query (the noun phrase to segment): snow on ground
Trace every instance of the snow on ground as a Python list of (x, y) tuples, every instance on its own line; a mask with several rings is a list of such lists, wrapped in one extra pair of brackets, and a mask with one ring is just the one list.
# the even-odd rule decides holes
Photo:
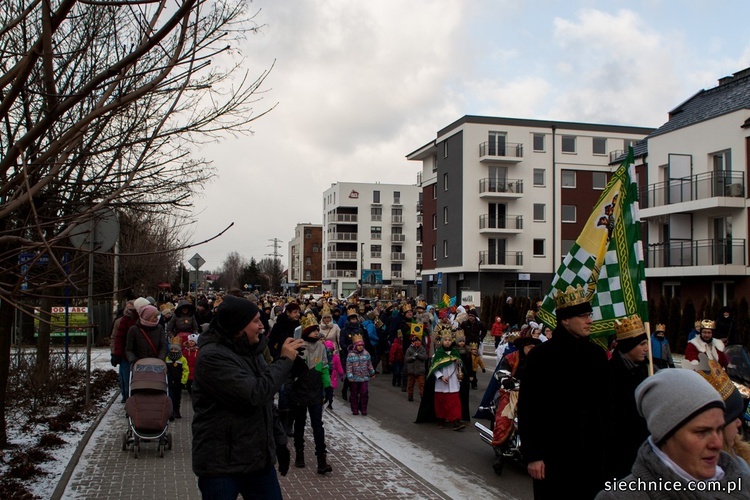
[[(54, 433), (67, 443), (59, 447), (47, 451), (55, 460), (42, 463), (38, 466), (45, 474), (25, 483), (30, 492), (39, 498), (50, 498), (73, 455), (80, 441), (102, 408), (106, 405), (117, 389), (113, 389), (113, 391), (100, 401), (97, 406), (88, 413), (90, 416), (79, 422), (72, 422), (69, 431)], [(21, 432), (20, 426), (23, 422), (20, 417), (12, 415), (7, 416), (9, 442), (23, 447), (36, 444), (42, 434), (47, 432), (46, 426), (36, 426), (32, 432)], [(114, 370), (110, 363), (110, 348), (92, 348), (91, 370), (100, 369), (107, 369)], [(86, 354), (86, 346), (76, 346), (69, 349), (71, 363), (81, 360), (85, 362)]]

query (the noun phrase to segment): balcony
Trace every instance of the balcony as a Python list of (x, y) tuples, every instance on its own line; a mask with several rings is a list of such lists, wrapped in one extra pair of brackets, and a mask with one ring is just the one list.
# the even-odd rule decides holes
[(382, 214), (372, 214), (371, 216), (371, 220), (374, 221), (382, 221)]
[(357, 270), (326, 270), (326, 278), (357, 278)]
[(423, 211), (423, 204), (422, 202), (418, 202), (416, 205), (416, 210), (418, 214), (422, 213)]
[(499, 144), (490, 141), (479, 144), (479, 154), (480, 162), (494, 162), (517, 163), (523, 161), (523, 144), (519, 143), (509, 143)]
[(485, 178), (479, 180), (479, 190), (480, 198), (521, 198), (523, 195), (523, 181), (519, 179), (509, 179)]
[(639, 200), (641, 211), (641, 216), (645, 218), (663, 215), (668, 213), (687, 212), (725, 207), (734, 208), (744, 208), (746, 192), (744, 177), (744, 172), (723, 171), (721, 172), (707, 172), (680, 179), (672, 179), (668, 181), (649, 185), (646, 193), (642, 193)]
[(370, 238), (372, 240), (381, 240), (382, 238), (382, 233), (371, 233)]
[(403, 234), (397, 233), (393, 233), (395, 234), (391, 234), (391, 242), (404, 242), (405, 240), (405, 235)]
[(371, 259), (372, 258), (380, 259), (382, 255), (382, 252), (371, 252), (370, 255)]
[(505, 217), (498, 217), (494, 215), (484, 214), (479, 217), (479, 225), (480, 233), (485, 234), (489, 233), (496, 234), (518, 234), (522, 232), (523, 228), (523, 215), (508, 215)]
[(742, 266), (744, 275), (746, 248), (745, 239), (707, 239), (705, 240), (674, 240), (667, 242), (648, 245), (646, 266), (651, 268), (706, 266)]
[(332, 232), (328, 232), (328, 241), (334, 242), (335, 241), (357, 241), (357, 233)]
[(483, 251), (479, 253), (479, 258), (481, 269), (506, 270), (520, 270), (523, 266), (523, 254), (519, 251), (514, 251), (502, 253), (498, 252), (491, 252)]
[(400, 253), (396, 252), (390, 254), (390, 260), (393, 261), (404, 261), (405, 259), (405, 253)]
[(343, 214), (335, 213), (329, 215), (329, 223), (338, 222), (352, 222), (356, 223), (358, 219), (358, 214)]
[(403, 277), (403, 272), (401, 271), (391, 271), (391, 278), (394, 279), (402, 279)]
[(358, 252), (354, 251), (328, 251), (327, 256), (328, 260), (358, 260)]
[(399, 198), (394, 198), (393, 201), (393, 205), (396, 206), (401, 206), (401, 199)]
[(402, 215), (392, 215), (391, 218), (391, 223), (394, 224), (401, 225), (404, 223), (404, 219)]

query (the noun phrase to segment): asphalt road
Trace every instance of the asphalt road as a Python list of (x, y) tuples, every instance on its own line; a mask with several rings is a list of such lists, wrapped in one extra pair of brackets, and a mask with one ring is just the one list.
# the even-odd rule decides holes
[[(500, 496), (508, 496), (520, 499), (533, 499), (532, 480), (525, 471), (508, 464), (500, 477), (493, 472), (494, 452), (490, 446), (482, 442), (473, 424), (477, 420), (473, 420), (463, 431), (453, 432), (447, 428), (442, 430), (437, 429), (435, 423), (414, 424), (419, 404), (418, 392), (415, 387), (415, 402), (408, 402), (406, 394), (391, 385), (391, 374), (377, 375), (370, 383), (370, 408), (368, 412), (369, 418), (375, 419), (382, 428), (407, 440), (439, 457), (450, 457), (456, 469), (463, 469), (467, 474), (468, 481), (481, 481), (485, 487), (498, 492)], [(494, 369), (495, 362), (494, 357), (484, 356), (487, 372), (478, 374), (479, 388), (470, 392), (470, 414), (473, 415), (477, 408)], [(339, 388), (336, 397), (341, 401)], [(486, 424), (485, 420), (479, 421)]]

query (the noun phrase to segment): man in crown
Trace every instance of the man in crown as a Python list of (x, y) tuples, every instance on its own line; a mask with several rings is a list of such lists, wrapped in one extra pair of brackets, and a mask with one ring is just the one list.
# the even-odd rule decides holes
[(608, 396), (607, 377), (607, 356), (603, 348), (590, 341), (593, 309), (586, 291), (580, 286), (557, 292), (555, 299), (557, 325), (550, 340), (529, 351), (525, 369), (521, 377), (518, 406), (519, 431), (521, 435), (522, 453), (533, 481), (535, 499), (557, 499), (562, 494), (569, 498), (591, 499), (604, 487), (606, 456), (605, 444), (607, 435), (606, 425), (611, 409)]
[(685, 352), (685, 359), (694, 364), (698, 364), (699, 360), (699, 353), (705, 353), (708, 359), (718, 362), (722, 367), (726, 368), (728, 364), (728, 360), (724, 352), (725, 347), (722, 341), (713, 337), (716, 326), (714, 321), (705, 319), (701, 321), (701, 327), (699, 335), (688, 342)]

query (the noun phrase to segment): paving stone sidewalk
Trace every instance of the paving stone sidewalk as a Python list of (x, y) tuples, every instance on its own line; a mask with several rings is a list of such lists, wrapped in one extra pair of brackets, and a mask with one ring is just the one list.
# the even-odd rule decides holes
[[(119, 400), (112, 404), (88, 442), (62, 496), (63, 499), (159, 499), (178, 498), (182, 500), (200, 499), (200, 493), (191, 466), (191, 432), (192, 408), (185, 392), (182, 404), (183, 418), (170, 423), (169, 429), (173, 436), (173, 449), (165, 452), (165, 458), (158, 458), (156, 442), (142, 443), (139, 458), (135, 459), (132, 452), (121, 451), (121, 438), (127, 427), (124, 406)], [(412, 499), (448, 499), (394, 458), (370, 442), (337, 415), (336, 410), (345, 411), (340, 404), (333, 412), (325, 410), (324, 421), (329, 462), (333, 468), (333, 474), (317, 475), (311, 429), (308, 424), (306, 439), (306, 468), (297, 469), (292, 465), (286, 477), (279, 477), (284, 497), (290, 499), (318, 498), (335, 499), (355, 498), (362, 500), (398, 497), (404, 495)]]

